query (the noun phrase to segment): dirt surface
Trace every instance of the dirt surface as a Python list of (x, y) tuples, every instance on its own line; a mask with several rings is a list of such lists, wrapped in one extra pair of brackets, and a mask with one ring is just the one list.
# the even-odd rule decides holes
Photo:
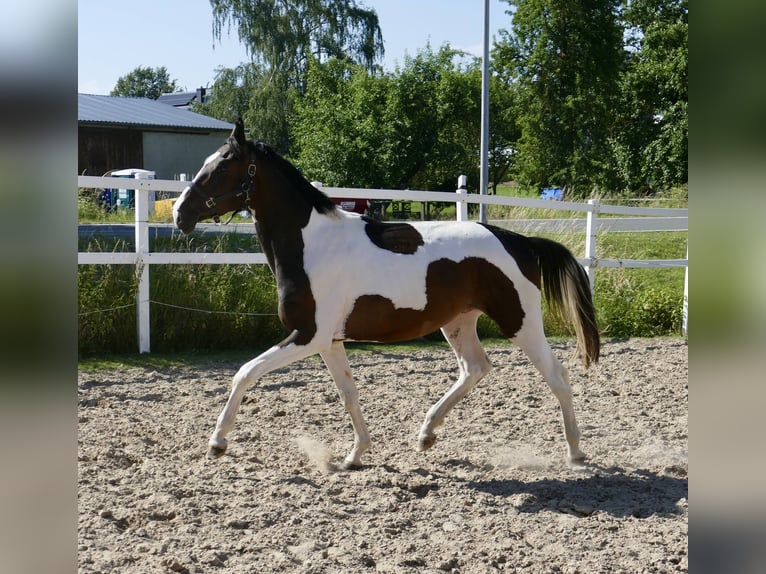
[[(218, 362), (158, 370), (129, 368), (79, 373), (79, 572), (221, 572), (250, 573), (425, 572), (626, 573), (687, 571), (687, 380), (687, 345), (677, 338), (605, 342), (600, 364), (588, 371), (567, 361), (588, 464), (573, 468), (565, 462), (566, 447), (558, 403), (519, 349), (508, 345), (487, 348), (495, 369), (447, 418), (431, 451), (416, 452), (417, 433), (427, 410), (455, 380), (456, 368), (450, 349), (356, 352), (349, 354), (373, 442), (360, 471), (333, 471), (352, 446), (351, 426), (328, 373), (317, 356), (271, 374), (248, 392), (223, 459), (206, 460), (206, 445), (239, 364)], [(568, 360), (573, 347), (565, 342), (553, 346), (558, 356)]]

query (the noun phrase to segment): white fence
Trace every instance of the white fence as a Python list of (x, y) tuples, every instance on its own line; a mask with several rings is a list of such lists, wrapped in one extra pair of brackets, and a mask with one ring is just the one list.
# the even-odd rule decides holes
[[(488, 222), (524, 233), (537, 233), (584, 232), (586, 236), (584, 257), (578, 259), (587, 270), (592, 288), (596, 270), (600, 267), (652, 268), (686, 267), (684, 290), (682, 331), (685, 336), (688, 329), (688, 248), (686, 259), (659, 260), (599, 259), (596, 255), (597, 233), (605, 231), (651, 232), (656, 231), (688, 231), (688, 208), (651, 208), (608, 205), (593, 199), (583, 203), (487, 195), (467, 194), (462, 175), (457, 193), (404, 190), (376, 190), (353, 188), (320, 187), (327, 195), (337, 198), (358, 198), (456, 203), (457, 221), (468, 220), (468, 203), (540, 208), (586, 213), (585, 219), (496, 220)], [(137, 302), (137, 324), (139, 353), (150, 353), (150, 314), (149, 269), (152, 264), (266, 264), (264, 253), (173, 253), (151, 252), (149, 248), (149, 222), (150, 192), (161, 191), (182, 192), (189, 182), (180, 181), (78, 176), (78, 186), (86, 188), (117, 188), (135, 190), (135, 252), (78, 252), (78, 264), (127, 264), (136, 266), (138, 283)], [(622, 215), (633, 216), (600, 218), (599, 214)]]

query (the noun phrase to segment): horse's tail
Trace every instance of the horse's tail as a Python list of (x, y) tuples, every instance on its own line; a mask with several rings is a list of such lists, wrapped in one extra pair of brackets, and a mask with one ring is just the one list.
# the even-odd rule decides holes
[(574, 327), (577, 340), (576, 354), (580, 355), (586, 368), (592, 363), (598, 362), (600, 351), (600, 337), (597, 325), (588, 276), (583, 268), (569, 250), (559, 243), (539, 237), (530, 237), (529, 239), (538, 258), (542, 276), (543, 289), (547, 300), (553, 310), (568, 319)]

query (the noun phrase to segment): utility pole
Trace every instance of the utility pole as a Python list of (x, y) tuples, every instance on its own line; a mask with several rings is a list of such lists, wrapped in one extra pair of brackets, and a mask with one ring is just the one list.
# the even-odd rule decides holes
[[(489, 15), (490, 11), (489, 6), (489, 0), (484, 0), (484, 24), (482, 70), (482, 89), (481, 120), (482, 124), (481, 137), (480, 192), (481, 195), (486, 195), (489, 183), (488, 153), (489, 143)], [(482, 203), (480, 205), (479, 218), (480, 222), (486, 223), (486, 204)]]

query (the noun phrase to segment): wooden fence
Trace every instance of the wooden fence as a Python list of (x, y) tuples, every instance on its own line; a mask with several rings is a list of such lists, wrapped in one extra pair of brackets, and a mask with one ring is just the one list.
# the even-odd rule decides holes
[[(596, 256), (597, 234), (606, 231), (654, 232), (659, 231), (688, 231), (688, 208), (663, 208), (629, 207), (603, 204), (596, 200), (590, 200), (586, 203), (474, 194), (468, 194), (465, 189), (465, 178), (460, 176), (456, 193), (406, 190), (380, 190), (327, 187), (314, 183), (332, 198), (355, 198), (362, 197), (374, 200), (394, 200), (456, 203), (456, 220), (468, 221), (468, 203), (538, 208), (585, 213), (585, 217), (580, 219), (496, 220), (488, 223), (508, 227), (520, 233), (540, 233), (585, 232), (585, 254), (577, 260), (585, 267), (593, 287), (596, 269), (603, 267), (654, 268), (685, 267), (682, 333), (686, 336), (688, 329), (688, 249), (686, 259), (657, 260), (600, 259)], [(149, 270), (152, 264), (266, 264), (264, 253), (166, 253), (149, 251), (149, 215), (154, 191), (182, 192), (189, 182), (180, 181), (78, 176), (78, 186), (84, 188), (135, 189), (135, 252), (78, 252), (78, 264), (126, 264), (135, 266), (138, 280), (137, 303), (138, 348), (140, 353), (150, 353), (150, 311)], [(630, 216), (601, 218), (600, 214)]]

